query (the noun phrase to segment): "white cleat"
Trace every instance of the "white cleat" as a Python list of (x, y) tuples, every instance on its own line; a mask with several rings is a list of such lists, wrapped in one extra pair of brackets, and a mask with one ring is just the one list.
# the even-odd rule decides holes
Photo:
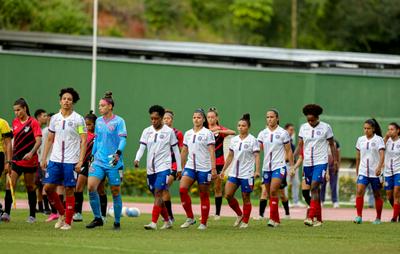
[(284, 219), (291, 219), (291, 216), (290, 215), (286, 215), (285, 214)]
[(278, 227), (280, 224), (279, 223), (274, 221), (274, 220), (271, 219), (269, 220), (267, 225), (270, 227)]
[(172, 229), (173, 225), (173, 224), (170, 220), (163, 223), (165, 224), (160, 228), (161, 230), (168, 229)]
[(235, 223), (234, 222), (233, 227), (235, 227), (239, 226), (243, 219), (243, 216), (237, 216)]
[(157, 224), (153, 222), (148, 223), (150, 224), (144, 225), (144, 229), (149, 230), (157, 230)]
[(56, 228), (54, 229), (59, 229), (64, 226), (65, 222), (65, 215), (60, 215), (57, 222), (56, 223), (54, 227)]
[(323, 223), (320, 221), (314, 221), (312, 226), (314, 227), (318, 227), (322, 226)]
[(244, 223), (242, 222), (239, 227), (239, 229), (244, 229), (248, 228), (248, 224), (246, 223)]
[(258, 215), (259, 216), (255, 216), (254, 215), (253, 220), (259, 221), (260, 220), (265, 220), (265, 217)]
[(214, 215), (214, 220), (217, 221), (221, 219), (221, 216), (219, 215)]
[(313, 226), (313, 224), (314, 224), (312, 219), (308, 218), (307, 217), (304, 221), (304, 224), (307, 226)]
[(203, 224), (200, 224), (198, 228), (196, 229), (201, 230), (206, 230), (207, 228), (207, 226)]
[(189, 218), (187, 218), (185, 222), (186, 223), (184, 223), (179, 227), (182, 228), (186, 228), (190, 227), (190, 226), (195, 224), (196, 222), (196, 220)]
[(66, 223), (59, 229), (64, 230), (70, 230), (72, 228), (71, 225), (70, 225)]
[(333, 208), (340, 208), (340, 206), (338, 202), (334, 202), (333, 204)]

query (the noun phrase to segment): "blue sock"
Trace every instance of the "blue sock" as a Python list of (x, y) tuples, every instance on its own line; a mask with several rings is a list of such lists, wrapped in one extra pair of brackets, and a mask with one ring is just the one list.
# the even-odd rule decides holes
[(91, 207), (95, 218), (101, 218), (100, 201), (99, 196), (97, 191), (92, 191), (94, 192), (89, 192), (90, 204)]
[(116, 223), (120, 223), (121, 212), (122, 210), (122, 202), (121, 195), (119, 194), (116, 196), (113, 195), (113, 199), (114, 215), (115, 221)]

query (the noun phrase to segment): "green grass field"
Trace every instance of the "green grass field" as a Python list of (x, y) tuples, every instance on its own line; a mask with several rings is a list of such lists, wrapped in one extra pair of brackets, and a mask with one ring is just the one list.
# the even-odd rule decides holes
[(250, 221), (250, 228), (243, 230), (232, 228), (233, 218), (223, 218), (219, 221), (209, 221), (209, 228), (205, 231), (199, 231), (194, 227), (184, 230), (180, 229), (179, 225), (184, 221), (184, 217), (178, 215), (175, 228), (169, 230), (145, 231), (142, 226), (150, 220), (150, 215), (144, 214), (138, 218), (121, 218), (122, 231), (112, 231), (112, 218), (108, 218), (108, 223), (102, 228), (91, 230), (85, 228), (85, 222), (89, 222), (91, 215), (86, 213), (84, 223), (75, 223), (72, 230), (66, 232), (54, 229), (54, 223), (44, 223), (45, 216), (39, 214), (37, 223), (32, 225), (26, 224), (27, 210), (13, 210), (12, 215), (12, 222), (0, 224), (1, 244), (1, 253), (98, 253), (268, 253), (379, 253), (399, 253), (400, 247), (400, 223), (395, 224), (385, 223), (381, 225), (374, 225), (367, 223), (358, 226), (348, 222), (326, 222), (321, 228), (310, 228), (303, 225), (301, 220), (285, 220), (279, 228), (267, 228), (264, 221)]

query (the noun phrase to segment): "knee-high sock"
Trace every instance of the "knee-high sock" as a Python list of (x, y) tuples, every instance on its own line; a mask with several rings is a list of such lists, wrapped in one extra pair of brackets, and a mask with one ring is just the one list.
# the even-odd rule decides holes
[(168, 212), (169, 217), (172, 219), (174, 218), (172, 209), (172, 205), (170, 200), (166, 201), (164, 201), (165, 206)]
[(316, 215), (317, 221), (318, 221), (322, 222), (322, 211), (321, 202), (319, 201), (317, 201), (316, 206)]
[(400, 204), (396, 204), (396, 202), (393, 206), (393, 219), (397, 221), (398, 217), (399, 217), (400, 209)]
[(308, 205), (310, 206), (311, 205), (311, 201), (310, 190), (302, 190), (302, 192), (304, 200), (307, 204)]
[[(99, 196), (97, 191), (91, 191), (93, 192), (89, 192), (89, 195), (90, 205), (95, 218), (101, 218), (100, 203)], [(115, 206), (114, 209), (115, 210)], [(113, 212), (115, 213), (115, 211)]]
[(47, 195), (43, 195), (43, 199), (44, 207), (45, 210), (50, 210), (49, 203)]
[(320, 201), (315, 200), (311, 200), (310, 205), (309, 213), (308, 214), (308, 218), (312, 220), (313, 220), (315, 216), (316, 218), (317, 213), (317, 209), (318, 203)]
[(5, 208), (4, 212), (10, 215), (12, 203), (12, 197), (11, 190), (6, 190), (5, 197)]
[(216, 214), (217, 215), (219, 216), (220, 214), (221, 209), (222, 205), (223, 199), (222, 197), (215, 197)]
[(180, 195), (181, 203), (186, 213), (187, 218), (189, 218), (193, 219), (194, 217), (192, 209), (191, 199), (188, 193), (188, 189), (184, 188), (180, 188)]
[(362, 197), (356, 197), (356, 204), (357, 216), (362, 217), (362, 213), (364, 204), (364, 198)]
[(33, 191), (29, 191), (28, 194), (28, 201), (30, 213), (30, 216), (35, 217), (36, 211), (36, 202), (37, 198), (36, 196), (36, 192), (35, 190)]
[(242, 216), (243, 214), (241, 210), (237, 199), (233, 197), (234, 198), (231, 198), (228, 202), (229, 206), (234, 210), (237, 215), (238, 216)]
[(100, 199), (101, 213), (103, 217), (106, 217), (107, 215), (107, 196), (106, 194), (104, 195), (100, 195)]
[(162, 207), (154, 204), (153, 206), (152, 213), (152, 221), (153, 223), (157, 223), (159, 216), (162, 210)]
[(262, 217), (264, 217), (265, 210), (267, 205), (267, 199), (260, 199), (259, 206), (259, 215)]
[(252, 208), (252, 207), (251, 203), (247, 203), (243, 205), (243, 217), (242, 221), (245, 223), (248, 223), (249, 221), (250, 216)]
[(381, 219), (381, 217), (383, 206), (383, 200), (380, 198), (376, 198), (375, 200), (375, 204), (377, 216), (376, 217), (377, 219)]
[(115, 196), (113, 194), (113, 199), (114, 215), (115, 221), (116, 223), (120, 223), (120, 220), (122, 208), (122, 202), (121, 195), (119, 194)]
[(74, 193), (75, 199), (75, 212), (78, 213), (82, 213), (83, 196), (83, 192), (76, 192)]
[(56, 210), (60, 215), (64, 215), (65, 213), (65, 209), (60, 199), (58, 194), (55, 192), (50, 193), (52, 194), (48, 194), (48, 197), (49, 201), (51, 204)]
[(278, 197), (270, 197), (270, 219), (271, 219), (276, 222), (280, 223), (279, 212), (278, 207), (279, 201)]
[(285, 211), (285, 215), (290, 215), (289, 205), (289, 201), (288, 200), (286, 201), (282, 201), (282, 205), (283, 205)]
[(72, 218), (74, 214), (75, 201), (75, 197), (73, 196), (68, 196), (67, 195), (66, 200), (65, 223), (71, 225), (72, 221)]
[(206, 225), (209, 216), (210, 206), (209, 193), (207, 192), (200, 192), (201, 211), (201, 224), (202, 224)]
[(161, 215), (163, 218), (164, 222), (170, 221), (169, 220), (169, 216), (167, 208), (164, 206), (163, 206), (161, 211)]

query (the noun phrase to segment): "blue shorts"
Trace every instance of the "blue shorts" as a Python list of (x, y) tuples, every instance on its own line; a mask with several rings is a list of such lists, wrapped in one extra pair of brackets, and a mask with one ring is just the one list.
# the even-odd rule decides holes
[(160, 172), (149, 175), (147, 175), (147, 184), (150, 191), (154, 194), (155, 189), (160, 190), (167, 190), (168, 188), (168, 183), (167, 185), (168, 180), (168, 176), (171, 174), (171, 170), (168, 169)]
[(254, 181), (254, 177), (248, 178), (250, 179), (245, 179), (233, 177), (229, 177), (228, 180), (230, 182), (236, 185), (241, 187), (241, 191), (244, 193), (250, 193), (253, 191)]
[(103, 181), (107, 175), (109, 185), (112, 186), (120, 186), (121, 182), (121, 176), (119, 170), (119, 168), (113, 168), (111, 169), (92, 164), (89, 169), (89, 173), (88, 176), (91, 177), (95, 177)]
[(317, 165), (305, 167), (303, 167), (303, 171), (305, 182), (307, 185), (311, 185), (312, 182), (318, 182), (322, 184), (323, 183), (325, 179), (325, 175), (328, 165), (329, 164), (320, 164), (322, 165)]
[(75, 167), (76, 164), (70, 163), (61, 163), (57, 162), (49, 161), (45, 175), (44, 184), (51, 184), (62, 185), (66, 187), (75, 187), (76, 185), (76, 181), (74, 173)]
[(262, 184), (270, 184), (272, 179), (272, 178), (276, 178), (282, 180), (286, 178), (286, 167), (281, 167), (283, 168), (276, 169), (273, 171), (263, 171), (263, 176), (262, 174), (263, 180)]
[(385, 181), (384, 188), (386, 190), (393, 190), (395, 186), (396, 187), (400, 186), (400, 174), (395, 174), (395, 175), (387, 177), (385, 177)]
[(368, 177), (361, 175), (359, 175), (357, 179), (357, 184), (361, 184), (367, 186), (369, 185), (367, 184), (371, 184), (373, 191), (381, 189), (382, 186), (381, 185), (380, 178), (378, 177)]
[(211, 181), (211, 170), (207, 171), (206, 172), (193, 170), (194, 169), (185, 168), (183, 171), (182, 177), (183, 176), (187, 176), (193, 179), (193, 180), (197, 180), (198, 184), (209, 184)]

